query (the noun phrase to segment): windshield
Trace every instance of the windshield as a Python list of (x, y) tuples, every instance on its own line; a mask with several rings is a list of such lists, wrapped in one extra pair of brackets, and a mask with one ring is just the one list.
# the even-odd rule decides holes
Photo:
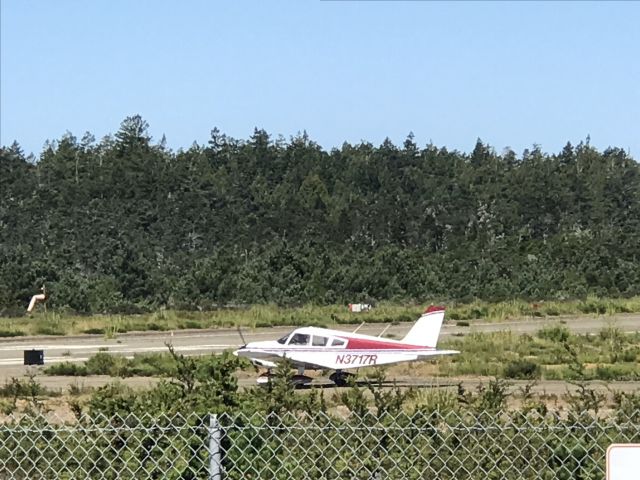
[(280, 344), (286, 344), (287, 341), (291, 334), (292, 333), (289, 333), (276, 341)]

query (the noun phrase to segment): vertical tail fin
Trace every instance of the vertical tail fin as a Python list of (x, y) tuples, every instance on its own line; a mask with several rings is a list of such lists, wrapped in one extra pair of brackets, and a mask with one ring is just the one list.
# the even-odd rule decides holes
[(429, 306), (406, 335), (402, 341), (409, 344), (435, 348), (438, 340), (445, 313), (445, 308), (440, 306)]

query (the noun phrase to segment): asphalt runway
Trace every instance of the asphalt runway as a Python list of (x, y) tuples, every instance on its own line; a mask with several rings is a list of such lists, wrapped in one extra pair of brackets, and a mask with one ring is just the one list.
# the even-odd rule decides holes
[[(36, 349), (44, 350), (45, 365), (67, 361), (76, 362), (85, 361), (90, 357), (101, 351), (131, 357), (138, 353), (167, 352), (167, 342), (172, 344), (176, 352), (190, 355), (212, 353), (219, 353), (225, 350), (235, 349), (243, 343), (237, 331), (232, 329), (218, 329), (214, 330), (185, 330), (170, 332), (146, 332), (121, 334), (111, 340), (103, 335), (84, 335), (60, 337), (49, 336), (0, 339), (0, 384), (12, 377), (21, 377), (29, 371), (39, 372), (40, 368), (23, 366), (24, 350)], [(493, 323), (470, 322), (470, 327), (456, 326), (452, 320), (443, 326), (441, 337), (478, 332), (510, 331), (517, 334), (533, 334), (542, 327), (561, 323), (575, 333), (595, 333), (608, 326), (614, 326), (624, 332), (633, 332), (640, 331), (640, 315), (636, 314), (590, 317), (562, 317), (542, 319), (533, 318), (509, 322)], [(247, 329), (242, 331), (247, 342), (272, 339), (276, 339), (291, 331), (293, 327), (274, 327), (251, 330)], [(396, 325), (390, 325), (384, 335), (398, 339), (402, 338), (410, 328), (413, 323), (404, 323)], [(378, 335), (386, 328), (386, 324), (367, 324), (358, 329), (359, 333)], [(105, 383), (106, 379), (95, 378), (83, 378), (87, 386)], [(334, 326), (339, 330), (352, 331), (356, 326)], [(69, 377), (51, 377), (51, 379), (66, 379), (66, 386), (69, 382)], [(136, 379), (128, 379), (128, 382), (136, 383)], [(47, 378), (38, 374), (39, 380)]]

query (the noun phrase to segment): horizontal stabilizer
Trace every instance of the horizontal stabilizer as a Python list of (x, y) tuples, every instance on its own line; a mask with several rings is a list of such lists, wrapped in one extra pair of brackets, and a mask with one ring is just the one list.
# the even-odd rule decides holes
[(458, 354), (461, 352), (454, 350), (434, 350), (427, 352), (418, 354), (419, 357), (435, 356), (440, 355), (449, 355)]

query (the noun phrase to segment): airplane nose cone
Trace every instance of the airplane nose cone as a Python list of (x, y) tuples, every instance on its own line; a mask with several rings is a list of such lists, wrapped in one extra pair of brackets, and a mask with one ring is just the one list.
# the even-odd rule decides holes
[(240, 352), (244, 351), (246, 348), (247, 344), (245, 344), (238, 349), (233, 352), (234, 355), (236, 356), (240, 356)]

